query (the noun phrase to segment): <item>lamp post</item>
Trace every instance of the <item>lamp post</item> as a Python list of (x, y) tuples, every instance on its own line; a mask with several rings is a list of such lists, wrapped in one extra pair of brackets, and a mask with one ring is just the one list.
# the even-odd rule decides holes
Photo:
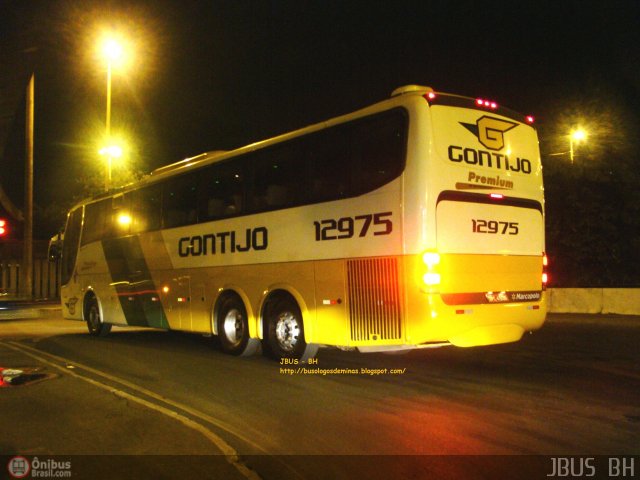
[(570, 134), (569, 138), (570, 146), (570, 160), (573, 165), (574, 161), (574, 146), (586, 140), (587, 134), (585, 130), (580, 128), (573, 130)]
[[(111, 185), (112, 167), (112, 163), (114, 148), (111, 144), (111, 93), (112, 73), (113, 63), (122, 57), (123, 49), (120, 43), (113, 39), (108, 39), (103, 46), (103, 53), (107, 60), (107, 86), (106, 109), (106, 137), (107, 147), (102, 148), (100, 153), (106, 155), (105, 191), (109, 190)], [(120, 155), (122, 153), (120, 149)]]

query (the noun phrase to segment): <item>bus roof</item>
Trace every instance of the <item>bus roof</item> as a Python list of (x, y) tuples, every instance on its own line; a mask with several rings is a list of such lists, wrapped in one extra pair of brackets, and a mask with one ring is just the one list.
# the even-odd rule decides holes
[(533, 118), (513, 111), (488, 100), (439, 92), (428, 86), (414, 85), (407, 85), (395, 88), (389, 98), (355, 111), (263, 140), (230, 150), (218, 150), (202, 153), (155, 169), (138, 181), (91, 197), (77, 203), (72, 210), (81, 205), (86, 204), (126, 192), (155, 182), (161, 179), (188, 171), (194, 168), (217, 162), (246, 153), (261, 149), (286, 140), (317, 131), (342, 123), (404, 103), (403, 97), (423, 97), (431, 105), (445, 105), (484, 110), (489, 110), (522, 123), (526, 123), (532, 126)]

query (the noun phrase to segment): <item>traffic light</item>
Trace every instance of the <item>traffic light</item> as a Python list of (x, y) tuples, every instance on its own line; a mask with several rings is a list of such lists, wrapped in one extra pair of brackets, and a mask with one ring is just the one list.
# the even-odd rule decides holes
[(5, 236), (8, 232), (8, 228), (7, 221), (4, 219), (0, 218), (0, 237), (1, 237)]

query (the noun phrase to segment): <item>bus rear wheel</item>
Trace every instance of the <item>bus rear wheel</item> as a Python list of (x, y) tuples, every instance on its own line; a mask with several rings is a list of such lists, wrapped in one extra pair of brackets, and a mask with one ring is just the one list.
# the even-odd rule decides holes
[(111, 324), (105, 324), (102, 320), (97, 299), (95, 296), (91, 296), (88, 300), (85, 309), (85, 318), (89, 333), (93, 336), (103, 337), (109, 334), (111, 330)]
[(277, 300), (268, 307), (266, 314), (266, 331), (265, 340), (263, 341), (265, 354), (275, 359), (284, 358), (306, 359), (314, 357), (318, 346), (306, 344), (304, 337), (304, 329), (302, 315), (298, 304), (292, 299), (284, 297)]
[(235, 296), (230, 296), (222, 301), (218, 310), (217, 321), (217, 330), (221, 348), (223, 352), (232, 355), (241, 356), (245, 356), (253, 354), (256, 350), (259, 343), (257, 339), (251, 339), (249, 335), (249, 327), (246, 309), (241, 299)]

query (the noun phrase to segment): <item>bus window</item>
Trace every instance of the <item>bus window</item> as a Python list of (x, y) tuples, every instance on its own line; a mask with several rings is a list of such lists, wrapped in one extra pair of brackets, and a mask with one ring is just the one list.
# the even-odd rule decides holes
[(169, 179), (163, 186), (162, 205), (163, 218), (164, 228), (170, 228), (197, 223), (197, 206), (198, 204), (197, 191), (199, 172), (193, 172), (188, 174)]
[(132, 219), (130, 207), (131, 203), (129, 194), (126, 195), (120, 194), (112, 197), (111, 207), (110, 211), (107, 211), (105, 215), (106, 219), (105, 238), (115, 238), (128, 235), (132, 223)]
[(84, 208), (80, 207), (70, 212), (65, 230), (65, 239), (63, 245), (61, 276), (61, 284), (66, 285), (69, 281), (73, 273), (76, 261), (82, 225), (83, 209)]
[(215, 164), (208, 167), (201, 172), (200, 179), (200, 202), (199, 200), (200, 210), (198, 216), (200, 222), (239, 215), (244, 212), (244, 192), (245, 178), (243, 162), (231, 163)]
[(350, 197), (352, 170), (349, 158), (349, 126), (341, 125), (312, 135), (306, 139), (306, 149), (310, 171), (310, 184), (309, 193), (311, 202), (317, 202), (330, 201)]
[(161, 229), (161, 208), (162, 192), (161, 185), (153, 185), (129, 193), (131, 197), (132, 220), (131, 233), (139, 233)]
[(103, 239), (106, 235), (106, 222), (111, 205), (111, 200), (110, 198), (89, 204), (85, 206), (85, 215), (82, 239), (82, 246)]
[(253, 173), (253, 186), (250, 197), (250, 206), (253, 211), (267, 211), (296, 206), (304, 203), (305, 183), (308, 177), (303, 149), (297, 147), (299, 143), (294, 140), (277, 147), (258, 152), (250, 158), (250, 168)]
[(403, 110), (398, 109), (358, 122), (355, 126), (352, 139), (351, 151), (358, 173), (354, 179), (357, 183), (357, 194), (362, 194), (379, 188), (398, 176), (403, 171), (406, 146), (406, 115)]

